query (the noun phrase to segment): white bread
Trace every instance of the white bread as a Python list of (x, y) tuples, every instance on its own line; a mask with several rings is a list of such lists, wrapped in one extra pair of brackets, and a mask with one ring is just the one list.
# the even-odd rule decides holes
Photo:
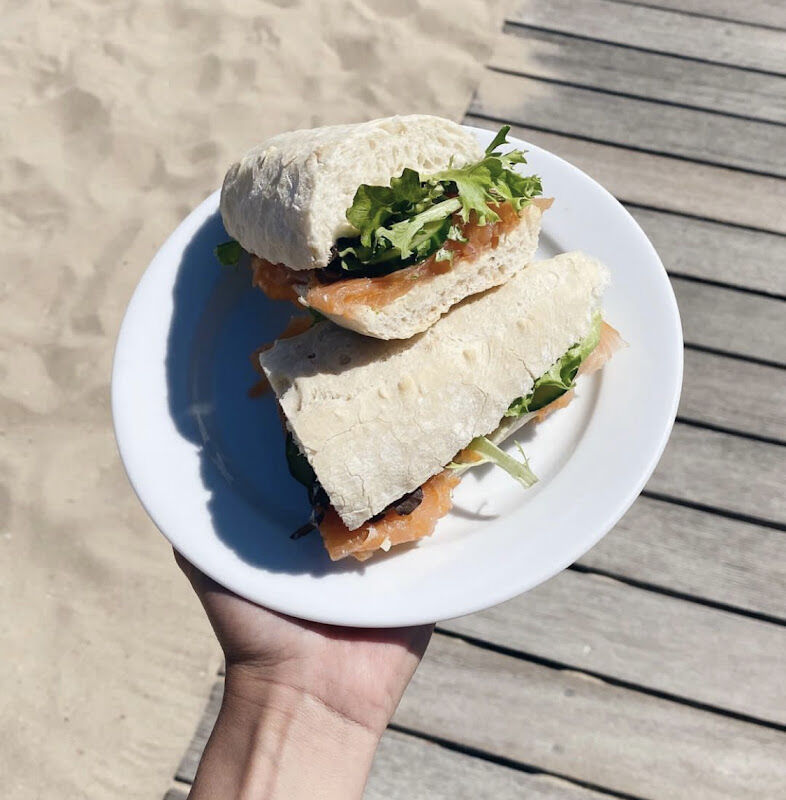
[(359, 335), (325, 321), (296, 337), (277, 342), (272, 349), (260, 355), (261, 364), (282, 406), (288, 425), (339, 515), (351, 530), (441, 470), (473, 437), (494, 431), (512, 400), (529, 392), (535, 380), (574, 344), (586, 336), (609, 276), (606, 267), (590, 257), (574, 252), (528, 266), (504, 285), (461, 302), (424, 333), (404, 341), (384, 341)]
[(220, 210), (227, 232), (248, 251), (273, 263), (280, 263), (297, 270), (325, 267), (331, 259), (331, 249), (338, 237), (355, 233), (345, 217), (360, 184), (387, 185), (407, 167), (427, 175), (447, 168), (452, 160), (457, 167), (482, 158), (483, 150), (473, 135), (451, 120), (427, 115), (411, 115), (385, 118), (359, 124), (333, 126), (283, 133), (269, 139), (250, 151), (227, 171), (222, 188)]
[(474, 260), (457, 260), (449, 272), (413, 280), (410, 291), (377, 310), (369, 306), (355, 305), (349, 313), (325, 315), (337, 324), (366, 335), (381, 339), (405, 339), (426, 330), (454, 305), (465, 298), (506, 282), (515, 273), (530, 262), (537, 248), (542, 211), (534, 202), (523, 208), (520, 222), (506, 235), (501, 238), (497, 248), (487, 250)]

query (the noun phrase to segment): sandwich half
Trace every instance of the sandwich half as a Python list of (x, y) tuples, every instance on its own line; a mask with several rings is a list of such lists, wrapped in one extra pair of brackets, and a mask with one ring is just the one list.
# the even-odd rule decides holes
[(421, 334), (406, 341), (383, 341), (361, 336), (323, 320), (299, 335), (279, 341), (258, 359), (277, 397), (286, 424), (288, 461), (293, 475), (308, 487), (314, 518), (332, 559), (353, 556), (362, 560), (375, 551), (432, 534), (437, 520), (451, 508), (451, 493), (464, 469), (492, 460), (527, 487), (536, 480), (527, 464), (502, 451), (497, 445), (526, 422), (569, 402), (577, 373), (600, 367), (619, 343), (616, 332), (601, 320), (600, 302), (609, 274), (601, 263), (577, 251), (530, 265), (501, 286), (464, 301)]
[(220, 259), (231, 264), (248, 251), (255, 284), (275, 299), (293, 299), (346, 328), (380, 339), (406, 339), (427, 329), (460, 300), (503, 283), (531, 260), (537, 247), (541, 215), (550, 202), (542, 199), (540, 179), (518, 173), (515, 166), (526, 162), (522, 151), (501, 152), (509, 128), (503, 128), (485, 152), (471, 133), (449, 120), (427, 115), (389, 117), (361, 124), (333, 126), (278, 134), (250, 151), (226, 173), (219, 206), (226, 230), (234, 239), (216, 249)]

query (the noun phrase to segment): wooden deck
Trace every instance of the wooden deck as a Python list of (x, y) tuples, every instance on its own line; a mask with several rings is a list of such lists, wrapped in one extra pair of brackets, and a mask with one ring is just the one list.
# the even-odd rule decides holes
[[(542, 586), (497, 608), (441, 625), (380, 749), (367, 792), (367, 798), (530, 798), (578, 800), (609, 798), (786, 798), (786, 317), (786, 2), (766, 0), (524, 0), (513, 9), (466, 118), (469, 123), (491, 128), (511, 121), (515, 134), (554, 151), (591, 174), (619, 197), (653, 240), (671, 274), (684, 322), (686, 357), (683, 397), (672, 439), (645, 492), (615, 530), (575, 565)], [(169, 799), (184, 797), (221, 698), (219, 676), (196, 735), (180, 765)]]

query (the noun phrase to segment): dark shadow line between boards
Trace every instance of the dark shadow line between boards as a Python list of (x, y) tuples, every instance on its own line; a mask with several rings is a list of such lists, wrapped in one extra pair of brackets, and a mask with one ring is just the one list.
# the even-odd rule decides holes
[(605, 0), (608, 2), (635, 7), (640, 7), (665, 13), (702, 19), (706, 19), (732, 25), (738, 25), (746, 27), (773, 31), (778, 32), (786, 32), (786, 27), (758, 22), (752, 22), (747, 20), (733, 19), (706, 13), (680, 9), (669, 8), (651, 3), (643, 2), (640, 0)]
[(598, 145), (615, 147), (642, 154), (668, 158), (690, 164), (696, 164), (731, 171), (737, 173), (779, 180), (786, 180), (786, 170), (782, 173), (776, 173), (753, 169), (746, 167), (688, 156), (682, 154), (613, 141), (574, 132), (567, 132), (557, 129), (513, 119), (507, 119), (479, 111), (472, 106), (464, 118), (471, 117), (501, 124), (510, 124), (514, 127), (525, 128), (543, 133), (568, 137)]
[(748, 72), (781, 78), (786, 77), (786, 72), (779, 72), (762, 68), (747, 66), (669, 51), (605, 39), (599, 37), (551, 28), (546, 26), (532, 24), (514, 19), (506, 18), (502, 32), (505, 33), (509, 27), (527, 29), (560, 35), (570, 38), (618, 47), (636, 51), (672, 57), (682, 60), (725, 67), (744, 72)]
[(786, 294), (777, 293), (745, 286), (707, 278), (702, 276), (696, 276), (669, 269), (666, 271), (671, 278), (675, 278), (689, 282), (742, 293), (760, 297), (767, 299), (781, 301), (786, 301)]
[[(614, 195), (619, 202), (628, 207), (685, 218), (722, 226), (758, 233), (786, 238), (786, 231), (731, 221), (690, 212), (677, 210), (670, 208), (658, 206)], [(474, 121), (503, 121), (490, 118), (477, 114), (468, 113), (461, 120), (466, 124), (470, 124)], [(631, 149), (625, 145), (610, 143), (600, 143), (606, 147), (622, 150)], [(567, 139), (582, 139), (578, 135), (563, 132), (554, 134)], [(528, 126), (516, 126), (520, 128)]]
[(709, 505), (704, 503), (683, 498), (679, 498), (665, 493), (644, 489), (639, 495), (647, 498), (669, 503), (683, 507), (704, 512), (718, 516), (786, 533), (786, 524), (776, 521)]
[(541, 775), (560, 779), (575, 786), (587, 789), (622, 800), (648, 800), (642, 796), (634, 795), (609, 788), (563, 773), (538, 767), (528, 763), (494, 753), (468, 744), (460, 743), (444, 737), (415, 729), (392, 721), (387, 727), (392, 731), (440, 746), (452, 752), (532, 775)]
[(699, 420), (695, 420), (678, 414), (675, 421), (679, 423), (690, 427), (733, 436), (751, 441), (777, 446), (786, 446), (786, 440), (775, 437), (766, 436), (751, 432), (739, 430), (716, 424)]
[(675, 589), (662, 585), (634, 578), (611, 570), (585, 565), (579, 561), (566, 568), (572, 571), (608, 578), (641, 590), (687, 602), (750, 619), (775, 625), (786, 628), (786, 618), (723, 602)]
[(738, 353), (722, 349), (685, 341), (684, 348), (692, 350), (730, 358), (736, 360), (778, 369), (782, 370), (786, 368), (786, 363), (762, 358), (761, 357)]
[(491, 72), (580, 90), (605, 95), (635, 100), (655, 105), (661, 105), (749, 122), (754, 122), (781, 128), (786, 127), (786, 121), (780, 121), (695, 105), (687, 103), (642, 95), (630, 92), (591, 85), (563, 79), (548, 77), (508, 68), (486, 65), (486, 69)]
[[(618, 197), (619, 202), (627, 207), (672, 216), (685, 218), (715, 225), (737, 229), (754, 233), (769, 235), (786, 238), (786, 232), (710, 217), (685, 211), (680, 211), (664, 207), (660, 207), (638, 201)], [(776, 295), (780, 298), (785, 295)], [(571, 138), (568, 134), (565, 138)]]
[(642, 685), (601, 672), (570, 664), (491, 642), (469, 635), (453, 632), (437, 625), (434, 631), (444, 636), (462, 641), (473, 646), (558, 671), (568, 671), (585, 675), (598, 679), (609, 685), (646, 695), (702, 711), (786, 733), (786, 725), (717, 706), (680, 695)]

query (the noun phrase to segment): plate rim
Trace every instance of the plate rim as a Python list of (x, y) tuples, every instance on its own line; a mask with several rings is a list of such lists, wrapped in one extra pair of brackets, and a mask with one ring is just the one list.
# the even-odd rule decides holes
[[(589, 550), (613, 528), (638, 497), (655, 469), (669, 440), (676, 416), (681, 393), (684, 365), (684, 349), (680, 313), (668, 275), (652, 243), (628, 210), (595, 179), (558, 155), (516, 137), (510, 137), (510, 143), (556, 160), (585, 180), (611, 200), (628, 224), (633, 226), (648, 247), (651, 257), (660, 268), (660, 276), (665, 284), (668, 308), (663, 310), (663, 317), (672, 322), (675, 339), (675, 370), (668, 413), (660, 423), (660, 433), (636, 479), (605, 513), (603, 523), (588, 529), (591, 533), (580, 538), (573, 547), (566, 547), (547, 566), (527, 574), (527, 580), (490, 589), (480, 597), (450, 604), (450, 608), (424, 614), (419, 608), (397, 609), (385, 616), (378, 613), (372, 619), (359, 612), (352, 618), (313, 603), (301, 607), (297, 604), (268, 597), (260, 599), (237, 587), (227, 575), (219, 574), (200, 558), (184, 553), (204, 573), (222, 585), (254, 602), (279, 612), (317, 622), (354, 627), (383, 627), (420, 624), (466, 615), (501, 603), (531, 589), (560, 572)], [(120, 388), (123, 384), (124, 346), (135, 323), (137, 308), (147, 283), (153, 279), (153, 268), (166, 258), (168, 249), (176, 247), (181, 254), (193, 236), (193, 230), (181, 246), (174, 242), (183, 230), (206, 218), (217, 209), (220, 190), (216, 190), (201, 202), (170, 234), (154, 255), (134, 290), (119, 327), (112, 367), (111, 402), (114, 434), (120, 456), (132, 487), (145, 511), (167, 540), (176, 548), (181, 537), (171, 535), (159, 521), (157, 510), (146, 496), (136, 473), (137, 468), (125, 445), (127, 410)], [(483, 140), (494, 134), (488, 129), (465, 125), (464, 128)]]

